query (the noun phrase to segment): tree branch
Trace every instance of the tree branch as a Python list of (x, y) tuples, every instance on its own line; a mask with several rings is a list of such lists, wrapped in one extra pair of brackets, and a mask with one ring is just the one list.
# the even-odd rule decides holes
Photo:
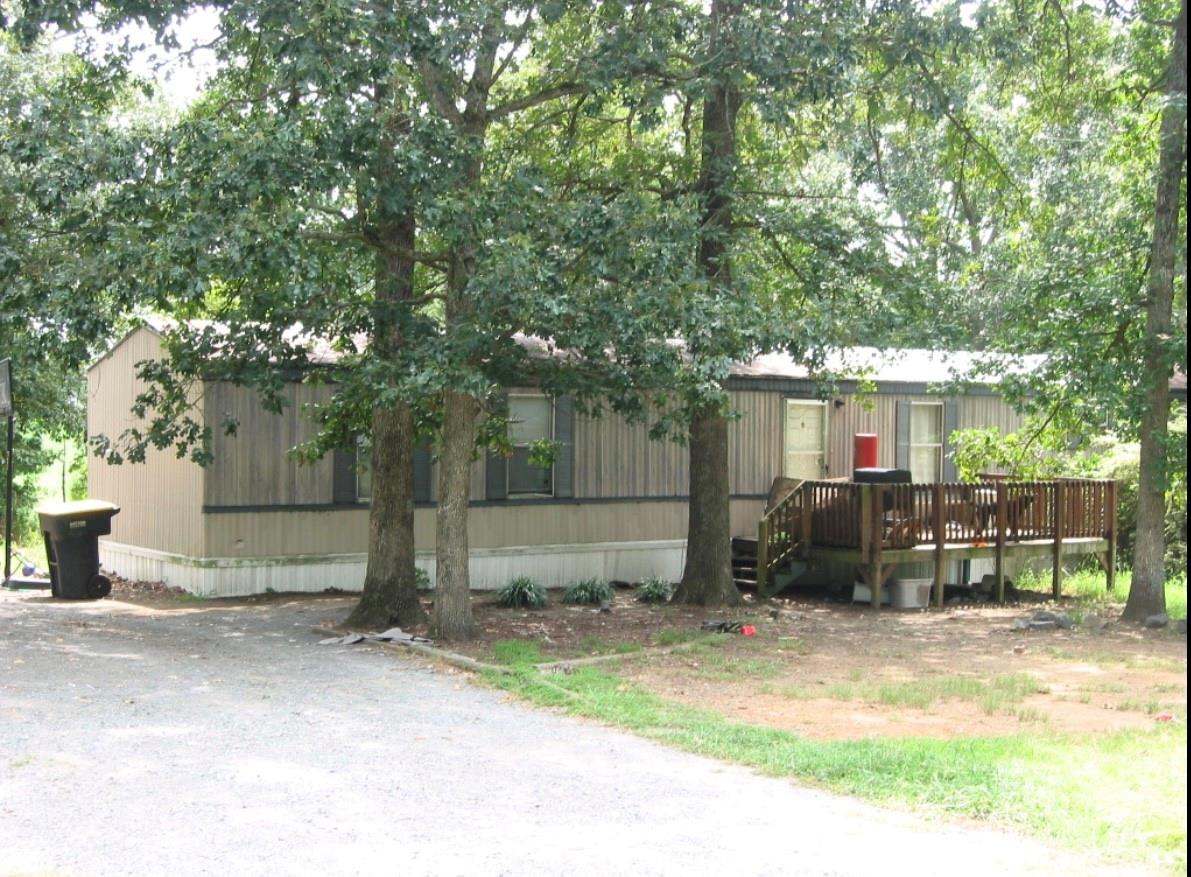
[(588, 89), (579, 83), (562, 83), (541, 90), (533, 94), (509, 100), (491, 109), (488, 114), (488, 118), (492, 121), (497, 121), (519, 112), (565, 96), (581, 95)]

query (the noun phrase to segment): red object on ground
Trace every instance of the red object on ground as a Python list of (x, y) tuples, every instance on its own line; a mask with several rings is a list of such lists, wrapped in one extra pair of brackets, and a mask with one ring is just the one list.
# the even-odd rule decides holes
[(740, 630), (741, 635), (746, 636), (753, 636), (756, 634), (756, 630), (755, 626), (751, 625), (743, 625)]
[(854, 437), (854, 460), (853, 465), (854, 469), (878, 467), (878, 436), (874, 434), (856, 433)]

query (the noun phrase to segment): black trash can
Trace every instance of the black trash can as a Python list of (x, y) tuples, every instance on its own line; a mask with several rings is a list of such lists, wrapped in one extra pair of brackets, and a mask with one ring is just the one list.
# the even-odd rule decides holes
[(119, 507), (111, 503), (95, 500), (83, 500), (42, 506), (37, 509), (45, 542), (53, 596), (69, 599), (93, 599), (107, 596), (111, 590), (111, 581), (99, 572), (98, 537), (111, 533), (111, 518), (120, 511)]

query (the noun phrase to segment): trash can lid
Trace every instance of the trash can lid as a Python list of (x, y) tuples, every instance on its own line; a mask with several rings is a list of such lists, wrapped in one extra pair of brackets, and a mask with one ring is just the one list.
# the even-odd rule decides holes
[(107, 512), (114, 514), (120, 510), (118, 506), (107, 501), (88, 499), (76, 501), (49, 503), (39, 506), (34, 511), (39, 514), (52, 517), (76, 515), (83, 515)]

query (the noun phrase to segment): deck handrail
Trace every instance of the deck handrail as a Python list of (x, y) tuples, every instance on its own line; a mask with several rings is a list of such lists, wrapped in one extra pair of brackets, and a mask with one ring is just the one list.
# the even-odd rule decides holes
[(1065, 540), (1087, 538), (1115, 540), (1115, 483), (1109, 480), (1063, 479), (1028, 481), (989, 480), (960, 483), (862, 484), (855, 482), (805, 480), (763, 515), (758, 526), (758, 581), (767, 581), (775, 570), (795, 556), (806, 556), (812, 548), (860, 549), (868, 545), (884, 550), (908, 549), (920, 544), (994, 546), (1029, 541), (1052, 541), (1058, 546)]

